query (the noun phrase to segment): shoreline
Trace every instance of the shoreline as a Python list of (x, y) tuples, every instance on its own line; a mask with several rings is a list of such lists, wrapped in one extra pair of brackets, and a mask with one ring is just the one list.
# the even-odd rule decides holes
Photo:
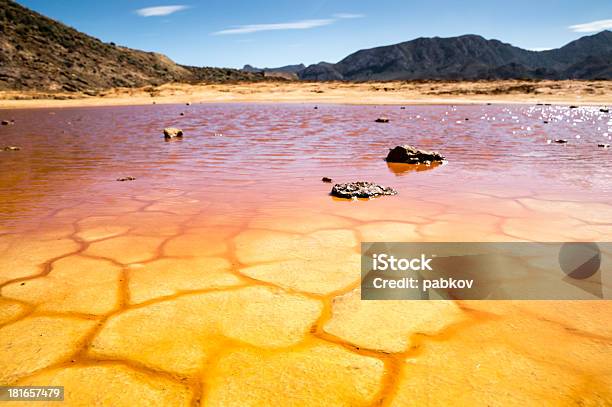
[(526, 81), (509, 80), (503, 81), (447, 82), (374, 82), (354, 83), (332, 82), (266, 82), (219, 84), (167, 84), (155, 87), (133, 88), (119, 88), (102, 91), (96, 97), (78, 93), (56, 93), (33, 91), (0, 91), (0, 109), (56, 108), (69, 107), (129, 106), (158, 104), (207, 103), (279, 103), (296, 104), (300, 103), (370, 105), (443, 105), (498, 104), (523, 104), (548, 103), (558, 105), (612, 105), (612, 81)]

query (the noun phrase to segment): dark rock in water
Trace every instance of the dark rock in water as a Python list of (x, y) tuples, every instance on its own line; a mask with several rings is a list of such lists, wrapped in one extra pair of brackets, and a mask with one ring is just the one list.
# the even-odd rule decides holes
[(180, 116), (184, 116), (184, 112), (182, 112), (181, 111)]
[(321, 180), (322, 182), (327, 183), (331, 183), (333, 180), (331, 178), (327, 177), (323, 177)]
[(389, 121), (390, 120), (386, 117), (380, 117), (376, 119), (375, 122), (380, 123), (388, 123)]
[(7, 151), (19, 151), (20, 149), (20, 147), (14, 146), (7, 146), (2, 150)]
[(360, 182), (356, 182), (341, 184), (335, 184), (331, 191), (331, 195), (342, 198), (369, 198), (387, 195), (396, 195), (397, 191), (389, 187), (385, 187), (374, 183), (361, 181)]
[(575, 105), (574, 105), (570, 105), (569, 108), (571, 109), (575, 109), (579, 107)]
[(402, 110), (405, 110), (407, 108), (403, 106), (399, 108)]
[(600, 112), (605, 113), (609, 113), (609, 109), (603, 109), (603, 108), (599, 110)]
[(397, 163), (418, 164), (430, 164), (433, 162), (441, 162), (446, 158), (438, 152), (432, 151), (421, 150), (409, 145), (404, 145), (402, 146), (397, 146), (390, 150), (386, 158), (387, 162)]
[(183, 136), (183, 132), (181, 129), (175, 128), (166, 128), (163, 130), (164, 136), (167, 139), (178, 138), (182, 138)]
[(317, 110), (318, 108), (318, 106), (314, 106), (314, 109)]
[(469, 121), (469, 118), (465, 118), (465, 121)]
[(568, 141), (564, 139), (556, 139), (558, 140), (554, 140), (554, 143), (560, 144), (564, 144), (568, 143)]
[(2, 120), (1, 123), (1, 125), (8, 125), (11, 123), (7, 120)]
[(191, 105), (191, 102), (187, 102), (186, 105), (189, 106)]
[(603, 148), (610, 148), (610, 144), (606, 144), (600, 143), (602, 144), (598, 144), (598, 147)]
[(117, 179), (117, 181), (123, 182), (128, 181), (132, 181), (136, 179), (137, 178), (133, 177), (127, 176), (129, 177), (122, 177)]
[(544, 124), (548, 124), (550, 122), (546, 120), (543, 121)]

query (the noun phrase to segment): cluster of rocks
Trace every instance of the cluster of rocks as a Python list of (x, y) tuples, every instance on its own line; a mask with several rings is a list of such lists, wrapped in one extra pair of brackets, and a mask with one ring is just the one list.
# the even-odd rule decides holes
[(2, 149), (5, 151), (19, 151), (20, 149), (20, 147), (14, 146), (7, 146)]
[(127, 176), (129, 177), (125, 177), (117, 178), (117, 181), (121, 182), (130, 181), (136, 180), (136, 178), (135, 177)]
[(354, 182), (334, 185), (331, 191), (331, 195), (336, 197), (353, 199), (351, 198), (369, 198), (387, 195), (395, 195), (398, 193), (392, 188), (382, 186), (374, 183), (362, 181)]
[[(375, 183), (362, 181), (347, 183), (335, 184), (331, 191), (331, 195), (336, 197), (353, 199), (354, 198), (370, 198), (388, 195), (396, 195), (397, 191), (390, 187), (386, 187)], [(421, 164), (430, 165), (434, 162), (442, 162), (445, 157), (437, 152), (421, 150), (409, 145), (397, 146), (390, 151), (386, 158), (386, 162), (413, 164)], [(323, 177), (322, 182), (332, 182), (332, 178)]]
[(382, 116), (378, 118), (375, 121), (375, 122), (380, 123), (387, 123), (389, 122), (389, 118)]
[(401, 146), (397, 146), (390, 150), (386, 158), (387, 162), (395, 163), (416, 164), (422, 164), (429, 165), (434, 162), (438, 162), (440, 163), (444, 161), (445, 157), (439, 153), (434, 151), (421, 150), (409, 145), (405, 145)]

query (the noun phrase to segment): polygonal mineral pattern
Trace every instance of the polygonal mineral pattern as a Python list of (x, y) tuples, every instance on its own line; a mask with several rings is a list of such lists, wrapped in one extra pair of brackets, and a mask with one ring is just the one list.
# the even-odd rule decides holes
[(158, 297), (171, 295), (181, 291), (201, 290), (207, 288), (226, 287), (241, 284), (240, 278), (230, 273), (230, 263), (222, 258), (209, 258), (204, 257), (191, 259), (160, 259), (138, 267), (131, 268), (129, 272), (129, 282), (130, 302), (139, 303)]
[(260, 287), (250, 287), (199, 294), (192, 294), (126, 311), (109, 319), (92, 343), (90, 353), (97, 357), (122, 358), (137, 361), (151, 367), (177, 373), (191, 375), (203, 368), (213, 354), (232, 341), (237, 341), (268, 348), (289, 346), (301, 341), (321, 312), (322, 303), (302, 296), (288, 294), (278, 290)]
[(153, 259), (156, 255), (159, 248), (164, 239), (160, 237), (130, 236), (122, 236), (94, 242), (86, 249), (85, 254), (111, 259), (122, 264), (129, 264)]
[(338, 345), (317, 341), (308, 345), (287, 350), (274, 352), (261, 350), (241, 349), (227, 354), (218, 361), (206, 379), (207, 391), (204, 402), (211, 406), (261, 406), (265, 405), (292, 406), (364, 406), (372, 404), (376, 395), (380, 389), (384, 367), (382, 362), (375, 358), (355, 354)]
[(75, 318), (53, 317), (30, 317), (0, 328), (0, 382), (8, 384), (23, 376), (28, 375), (40, 369), (64, 360), (77, 351), (82, 345), (82, 341), (87, 334), (96, 324), (96, 320), (87, 320)]
[(334, 258), (296, 259), (261, 264), (241, 269), (241, 273), (255, 279), (271, 283), (294, 290), (325, 295), (344, 288), (359, 281), (360, 255), (353, 250), (346, 249), (334, 251)]
[[(580, 338), (564, 328), (538, 319), (518, 315), (507, 319), (492, 318), (458, 331), (453, 335), (431, 341), (423, 341), (418, 354), (405, 361), (392, 405), (397, 406), (426, 404), (435, 406), (458, 405), (488, 406), (497, 405), (607, 405), (612, 397), (609, 382), (610, 369), (597, 361), (609, 360), (612, 355), (609, 345), (597, 339)], [(496, 310), (496, 302), (488, 304), (489, 310)]]
[(39, 274), (42, 272), (44, 263), (48, 262), (56, 258), (70, 253), (79, 249), (79, 245), (73, 240), (66, 238), (56, 238), (44, 236), (29, 236), (26, 238), (16, 235), (5, 238), (6, 242), (0, 250), (0, 284), (13, 279)]
[(104, 314), (111, 311), (119, 305), (119, 281), (122, 268), (106, 260), (86, 258), (81, 256), (67, 256), (55, 262), (50, 273), (44, 276), (26, 281), (13, 283), (4, 287), (1, 292), (6, 297), (17, 299), (38, 305), (38, 309), (43, 310), (77, 312), (88, 314)]
[(354, 290), (349, 293), (335, 298), (332, 307), (332, 317), (324, 326), (324, 331), (361, 347), (388, 352), (404, 352), (410, 344), (410, 336), (417, 333), (430, 334), (435, 334), (446, 327), (463, 319), (463, 312), (451, 301), (361, 301), (359, 290)]

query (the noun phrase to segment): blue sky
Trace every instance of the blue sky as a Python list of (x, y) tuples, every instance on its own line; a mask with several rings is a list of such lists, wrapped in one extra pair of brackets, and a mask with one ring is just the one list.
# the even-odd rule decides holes
[(575, 39), (607, 28), (612, 29), (612, 1), (608, 0), (461, 0), (436, 0), (422, 1), (400, 0), (309, 0), (305, 1), (209, 0), (17, 0), (21, 4), (105, 41), (140, 49), (164, 53), (178, 63), (201, 66), (241, 67), (245, 64), (270, 67), (296, 63), (336, 62), (356, 50), (400, 42), (423, 36), (451, 36), (472, 33), (498, 39), (528, 49), (555, 48)]

